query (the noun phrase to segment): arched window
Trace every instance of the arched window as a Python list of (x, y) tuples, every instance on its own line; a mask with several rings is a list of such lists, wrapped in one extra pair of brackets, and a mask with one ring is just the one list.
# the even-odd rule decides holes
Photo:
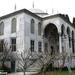
[(72, 31), (72, 51), (74, 54), (74, 31)]
[(31, 33), (34, 34), (34, 23), (35, 23), (33, 19), (31, 19)]
[(70, 34), (70, 30), (68, 26), (67, 28), (67, 32), (69, 43), (69, 47), (71, 47), (71, 41)]
[(11, 24), (11, 31), (12, 33), (16, 32), (16, 20), (17, 19), (13, 18)]
[(38, 35), (41, 35), (41, 23), (39, 21), (38, 26)]
[(4, 22), (1, 22), (0, 25), (0, 35), (3, 35), (4, 33)]

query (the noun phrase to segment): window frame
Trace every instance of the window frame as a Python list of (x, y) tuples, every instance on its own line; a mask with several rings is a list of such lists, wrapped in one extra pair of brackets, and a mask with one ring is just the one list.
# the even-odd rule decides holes
[(38, 52), (42, 52), (42, 42), (40, 41), (38, 41)]
[(16, 18), (13, 18), (11, 21), (11, 33), (15, 33), (16, 31), (17, 22)]
[[(11, 40), (12, 51), (16, 51), (16, 38), (11, 38)], [(13, 39), (15, 39), (15, 45), (12, 41)]]
[(1, 22), (0, 25), (0, 35), (4, 35), (4, 22)]
[(34, 52), (35, 48), (35, 41), (34, 40), (30, 40), (30, 46), (31, 52)]
[(0, 50), (1, 48), (0, 52), (4, 52), (3, 51), (4, 40), (2, 39), (0, 43)]
[(30, 29), (31, 33), (34, 34), (35, 27), (35, 23), (34, 19), (31, 19), (31, 23), (30, 26), (31, 24)]

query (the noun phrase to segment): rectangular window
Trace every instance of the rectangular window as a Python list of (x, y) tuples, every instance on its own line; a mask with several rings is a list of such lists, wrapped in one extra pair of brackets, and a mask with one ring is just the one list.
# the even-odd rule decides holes
[(44, 47), (46, 48), (44, 48), (46, 53), (48, 50), (48, 44), (46, 42)]
[(12, 38), (14, 39), (11, 39), (12, 51), (16, 51), (16, 38)]
[(31, 48), (31, 52), (35, 51), (34, 50), (34, 40), (31, 40), (30, 42)]
[(38, 42), (38, 52), (42, 52), (42, 42)]
[(0, 45), (0, 52), (3, 52), (3, 46), (4, 42), (5, 41), (1, 40)]

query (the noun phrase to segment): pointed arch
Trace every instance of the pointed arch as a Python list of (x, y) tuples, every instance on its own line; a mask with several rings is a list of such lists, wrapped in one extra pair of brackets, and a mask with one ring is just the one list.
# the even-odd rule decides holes
[[(56, 49), (57, 52), (59, 52), (59, 45), (58, 45), (58, 41), (59, 41), (59, 33), (58, 33), (58, 30), (55, 24), (52, 23), (50, 23), (48, 25), (45, 26), (45, 28), (44, 28), (44, 33), (43, 33), (44, 35), (43, 35), (43, 39), (44, 39), (44, 51), (47, 51), (48, 50), (48, 48), (51, 50), (51, 46), (53, 46)], [(45, 47), (47, 47), (45, 48)], [(46, 41), (45, 40), (46, 40)], [(47, 48), (47, 49), (46, 48)]]
[(54, 32), (58, 33), (58, 30), (55, 24), (51, 23), (49, 23), (49, 24), (45, 26), (44, 30), (44, 34), (47, 38), (49, 34), (50, 35), (53, 34), (51, 35), (56, 34)]

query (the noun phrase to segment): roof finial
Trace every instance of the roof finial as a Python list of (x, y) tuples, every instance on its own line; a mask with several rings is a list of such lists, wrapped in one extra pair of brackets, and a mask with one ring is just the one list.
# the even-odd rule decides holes
[(47, 14), (47, 10), (46, 8), (46, 12)]
[(52, 14), (54, 14), (54, 8), (52, 6)]
[(32, 7), (34, 8), (34, 1)]
[(16, 2), (15, 4), (15, 7), (14, 8), (16, 12)]
[(58, 15), (58, 11), (57, 9), (57, 13)]

